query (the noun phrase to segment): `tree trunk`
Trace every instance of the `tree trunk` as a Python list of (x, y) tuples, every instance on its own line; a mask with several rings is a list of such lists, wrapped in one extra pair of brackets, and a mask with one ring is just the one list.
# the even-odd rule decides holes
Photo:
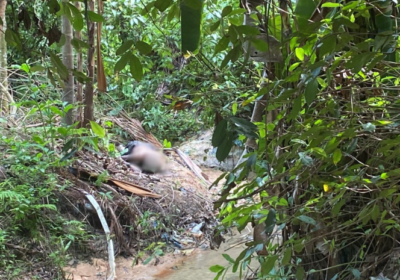
[[(67, 68), (69, 72), (68, 78), (64, 86), (62, 100), (65, 105), (71, 104), (75, 105), (74, 104), (74, 78), (72, 74), (72, 71), (74, 64), (73, 48), (72, 47), (71, 41), (73, 37), (73, 31), (71, 23), (67, 17), (67, 16), (63, 15), (62, 20), (62, 32), (65, 37), (65, 43), (62, 50), (63, 62)], [(67, 125), (72, 125), (74, 121), (74, 116), (73, 111), (71, 108), (66, 114), (63, 121)], [(68, 1), (64, 0), (64, 4), (68, 3)]]
[[(82, 106), (83, 96), (83, 84), (77, 81), (77, 85), (76, 102), (78, 106)], [(83, 72), (83, 63), (82, 50), (79, 46), (79, 49), (77, 55), (77, 69), (79, 72)], [(76, 113), (76, 121), (80, 122), (81, 124), (83, 119), (82, 112), (82, 107), (78, 107)], [(81, 40), (82, 40), (82, 32), (80, 31), (76, 31), (75, 34), (76, 39)], [(75, 3), (76, 8), (80, 11), (81, 9), (81, 5), (80, 1)]]
[[(93, 86), (94, 82), (94, 41), (95, 27), (94, 23), (87, 19), (88, 45), (89, 43), (88, 55), (87, 60), (88, 76), (89, 80), (86, 84), (85, 91), (85, 101), (84, 116), (83, 127), (88, 127), (89, 121), (94, 121), (94, 108), (93, 104), (94, 88)], [(88, 10), (94, 11), (94, 0), (88, 0)]]
[[(255, 106), (252, 113), (251, 122), (261, 122), (264, 115), (267, 102), (267, 98), (269, 93), (264, 94), (262, 98), (255, 102)], [(245, 144), (245, 147), (242, 154), (235, 167), (236, 168), (248, 158), (243, 157), (248, 153), (249, 149), (250, 148), (254, 150), (258, 149), (258, 146), (255, 140), (256, 139), (248, 139)], [(267, 71), (265, 68), (263, 75), (263, 79), (267, 79)], [(241, 173), (242, 169), (238, 169), (235, 173), (237, 177)], [(249, 181), (255, 175), (251, 172), (248, 177)]]
[(5, 113), (7, 113), (9, 109), (9, 104), (7, 96), (8, 96), (7, 70), (7, 46), (5, 38), (6, 24), (5, 11), (6, 13), (7, 0), (0, 0), (0, 17), (2, 21), (2, 24), (0, 24), (0, 85), (0, 111), (4, 110)]

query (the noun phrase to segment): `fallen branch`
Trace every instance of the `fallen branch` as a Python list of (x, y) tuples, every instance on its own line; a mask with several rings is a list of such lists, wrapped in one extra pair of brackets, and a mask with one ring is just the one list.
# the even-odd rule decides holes
[(87, 197), (87, 198), (93, 206), (95, 209), (103, 227), (104, 231), (106, 235), (108, 246), (109, 263), (110, 269), (110, 275), (107, 279), (107, 280), (111, 280), (115, 279), (116, 275), (115, 266), (114, 249), (113, 242), (111, 238), (111, 235), (110, 230), (106, 221), (103, 213), (99, 205), (96, 200), (92, 195), (87, 192), (83, 190), (80, 191)]
[(185, 163), (190, 170), (200, 179), (208, 186), (210, 185), (210, 182), (205, 178), (204, 177), (201, 170), (188, 156), (178, 149), (173, 149), (180, 157)]

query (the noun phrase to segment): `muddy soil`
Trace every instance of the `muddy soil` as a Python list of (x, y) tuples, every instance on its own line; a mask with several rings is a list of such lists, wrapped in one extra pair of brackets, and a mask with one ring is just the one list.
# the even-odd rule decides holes
[[(218, 264), (226, 267), (229, 263), (221, 256), (226, 253), (235, 259), (242, 251), (245, 247), (244, 243), (250, 240), (252, 233), (250, 226), (240, 234), (238, 232), (229, 234), (225, 236), (226, 242), (222, 243), (219, 250), (203, 250), (199, 248), (182, 252), (177, 251), (166, 255), (145, 265), (139, 264), (133, 266), (134, 258), (128, 258), (118, 257), (116, 260), (116, 269), (117, 279), (130, 280), (130, 279), (141, 280), (152, 280), (165, 279), (170, 280), (197, 279), (201, 280), (214, 279), (216, 274), (210, 271), (209, 267)], [(76, 280), (87, 280), (104, 279), (107, 272), (108, 260), (94, 258), (91, 262), (75, 264), (65, 268), (67, 275), (67, 279)], [(222, 171), (208, 168), (202, 168), (211, 182), (215, 181), (222, 173)], [(230, 280), (239, 279), (237, 274), (233, 274), (231, 271), (226, 274), (226, 279)], [(212, 188), (210, 192), (215, 197), (219, 190), (222, 182), (218, 186)]]
[[(208, 250), (196, 249), (186, 255), (179, 255), (169, 254), (159, 259), (157, 266), (154, 261), (147, 265), (136, 265), (132, 267), (133, 259), (120, 257), (116, 259), (116, 271), (117, 279), (124, 280), (159, 280), (163, 279), (170, 280), (184, 280), (188, 279), (209, 280), (213, 280), (216, 274), (210, 271), (209, 268), (214, 265), (228, 266), (228, 262), (221, 256), (226, 253), (234, 259), (245, 249), (244, 243), (248, 241), (252, 233), (250, 228), (243, 230), (242, 234), (236, 233), (231, 236), (226, 236), (227, 242), (223, 243), (218, 251), (212, 250)], [(108, 261), (100, 259), (93, 259), (91, 263), (80, 263), (74, 267), (68, 267), (64, 270), (67, 271), (67, 279), (76, 280), (94, 280), (105, 279), (106, 276)], [(227, 272), (225, 280), (239, 280), (238, 274), (232, 273), (231, 269)]]
[[(152, 260), (149, 264), (145, 265), (139, 264), (133, 266), (133, 258), (128, 258), (118, 257), (116, 260), (116, 271), (117, 279), (124, 280), (157, 280), (161, 279), (170, 280), (184, 280), (188, 279), (211, 280), (217, 275), (209, 270), (210, 267), (216, 265), (227, 267), (229, 263), (221, 254), (227, 254), (234, 259), (246, 248), (245, 243), (251, 241), (253, 232), (250, 223), (241, 233), (234, 231), (225, 235), (225, 241), (218, 250), (204, 250), (199, 248), (183, 251), (176, 250), (174, 253), (170, 253), (156, 260)], [(69, 280), (92, 280), (105, 279), (107, 271), (108, 260), (97, 259), (93, 259), (91, 263), (80, 263), (65, 268)], [(214, 182), (223, 172), (219, 170), (201, 167), (203, 171), (208, 177), (210, 182)], [(233, 273), (230, 268), (225, 276), (224, 280), (240, 280), (238, 273)], [(210, 189), (210, 193), (215, 199), (222, 186), (223, 179), (219, 184)], [(254, 270), (259, 266), (253, 261), (250, 265), (250, 269)], [(243, 276), (250, 271), (243, 271)]]

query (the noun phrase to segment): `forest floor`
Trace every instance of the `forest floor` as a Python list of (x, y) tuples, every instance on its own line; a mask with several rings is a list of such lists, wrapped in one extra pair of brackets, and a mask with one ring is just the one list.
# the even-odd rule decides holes
[[(70, 279), (104, 279), (104, 273), (110, 269), (108, 261), (103, 261), (110, 254), (128, 258), (118, 257), (116, 261), (116, 273), (122, 277), (126, 274), (149, 275), (149, 267), (154, 267), (154, 273), (168, 271), (190, 255), (196, 255), (199, 250), (218, 248), (222, 238), (217, 232), (218, 223), (213, 205), (219, 187), (209, 188), (212, 182), (221, 175), (221, 170), (208, 170), (207, 175), (185, 154), (177, 149), (163, 149), (169, 161), (167, 172), (159, 174), (145, 174), (132, 169), (119, 155), (109, 148), (109, 142), (101, 140), (101, 145), (87, 144), (80, 148), (67, 148), (64, 140), (56, 138), (51, 145), (51, 157), (40, 160), (46, 171), (42, 177), (34, 177), (38, 163), (25, 166), (14, 164), (20, 155), (5, 143), (2, 151), (6, 160), (2, 164), (6, 174), (5, 180), (12, 185), (18, 185), (22, 179), (28, 179), (27, 188), (32, 185), (41, 190), (48, 190), (57, 211), (45, 209), (40, 212), (42, 218), (35, 227), (40, 228), (40, 233), (44, 237), (41, 243), (27, 235), (23, 238), (18, 235), (12, 240), (8, 254), (25, 253), (19, 254), (17, 259), (21, 265), (17, 271), (0, 270), (0, 279), (10, 279), (11, 273), (23, 276), (15, 279), (59, 279), (62, 275), (60, 268), (64, 267)], [(110, 143), (124, 145), (131, 139), (152, 143), (157, 147), (162, 148), (162, 144), (142, 128), (140, 122), (127, 117), (104, 117), (98, 122), (102, 125), (107, 122), (114, 123), (114, 130), (110, 130)], [(30, 158), (42, 152), (37, 146), (25, 144), (38, 132), (28, 130), (24, 135), (18, 133), (16, 128), (0, 127), (4, 135), (8, 136), (15, 143), (17, 139), (26, 146), (22, 150)], [(74, 239), (65, 248), (66, 252), (56, 251), (50, 259), (51, 253), (61, 248), (62, 244), (51, 239), (51, 233), (47, 224), (53, 225), (54, 221), (61, 221), (59, 228), (63, 234), (72, 232)], [(48, 176), (54, 185), (51, 190), (47, 183), (43, 184), (43, 176)], [(158, 245), (168, 255), (163, 257), (155, 255)], [(60, 158), (68, 158), (61, 164), (52, 165), (46, 161), (56, 162)], [(35, 203), (49, 203), (39, 197)], [(119, 129), (125, 137), (119, 136), (114, 132)], [(21, 168), (26, 173), (16, 170), (16, 166)], [(127, 279), (138, 279), (129, 275)], [(71, 226), (79, 224), (79, 229)], [(64, 266), (67, 259), (69, 267)], [(166, 246), (158, 242), (167, 242)], [(112, 247), (107, 240), (112, 240)], [(106, 238), (111, 233), (111, 239)]]
[[(188, 250), (176, 250), (152, 261), (146, 265), (141, 264), (133, 265), (134, 261), (132, 257), (128, 258), (120, 257), (116, 258), (116, 274), (119, 279), (127, 280), (131, 279), (142, 280), (156, 280), (161, 279), (180, 280), (192, 278), (200, 276), (202, 280), (211, 279), (215, 278), (215, 273), (209, 271), (209, 267), (217, 264), (226, 265), (227, 261), (221, 255), (226, 252), (234, 258), (243, 250), (245, 245), (243, 241), (248, 240), (252, 233), (249, 227), (242, 235), (238, 233), (224, 235), (227, 242), (223, 243), (219, 250), (206, 250), (199, 248), (195, 248)], [(67, 279), (76, 280), (91, 280), (100, 279), (106, 275), (108, 267), (108, 261), (100, 258), (94, 258), (89, 262), (79, 262), (71, 266), (65, 268)], [(222, 171), (209, 168), (202, 168), (202, 170), (207, 176), (210, 182), (214, 182), (223, 172)], [(214, 198), (222, 186), (222, 180), (218, 185), (213, 187), (210, 192)], [(228, 279), (237, 279), (237, 276), (228, 274)]]

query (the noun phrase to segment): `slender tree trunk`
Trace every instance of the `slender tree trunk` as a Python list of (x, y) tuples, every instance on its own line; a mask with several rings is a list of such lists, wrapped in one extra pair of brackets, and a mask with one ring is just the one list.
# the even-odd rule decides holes
[[(88, 128), (89, 121), (94, 121), (94, 108), (93, 104), (94, 88), (93, 86), (94, 82), (94, 53), (95, 49), (94, 42), (95, 28), (95, 24), (88, 19), (87, 21), (88, 43), (89, 45), (87, 61), (88, 75), (89, 80), (86, 84), (85, 91), (85, 100), (84, 117), (83, 126)], [(88, 10), (94, 11), (94, 0), (88, 0)]]
[[(63, 62), (69, 71), (68, 80), (65, 82), (62, 99), (63, 102), (69, 104), (74, 104), (74, 80), (71, 69), (72, 71), (74, 64), (73, 48), (72, 47), (71, 41), (73, 37), (73, 31), (71, 23), (65, 15), (63, 15), (62, 20), (62, 32), (64, 35), (66, 40), (62, 50)], [(64, 118), (64, 124), (68, 125), (72, 125), (74, 121), (74, 116), (72, 108), (66, 114)], [(68, 1), (64, 0), (64, 4), (68, 3)]]
[(0, 24), (0, 85), (0, 111), (4, 110), (7, 114), (9, 109), (8, 94), (7, 70), (7, 46), (5, 38), (6, 24), (5, 11), (6, 13), (7, 0), (0, 0), (0, 17), (2, 21), (2, 24)]
[[(83, 97), (83, 84), (77, 81), (77, 87), (76, 100), (77, 105), (81, 106), (82, 105)], [(77, 70), (81, 72), (83, 72), (83, 63), (82, 50), (80, 47), (77, 54)], [(76, 121), (79, 121), (79, 123), (82, 123), (83, 118), (82, 113), (82, 107), (78, 107), (76, 113)], [(76, 31), (75, 34), (76, 39), (81, 40), (82, 40), (82, 32), (80, 31)], [(76, 9), (77, 8), (80, 12), (81, 8), (81, 3), (79, 2), (75, 2)]]
[[(253, 109), (252, 117), (251, 118), (251, 122), (261, 122), (264, 115), (267, 101), (268, 93), (261, 97), (262, 98), (255, 102), (255, 106)], [(242, 154), (235, 167), (236, 168), (237, 167), (246, 160), (248, 159), (244, 157), (244, 156), (248, 153), (250, 148), (251, 149), (255, 150), (259, 147), (258, 146), (255, 140), (255, 139), (248, 139), (245, 144), (245, 149), (244, 149)], [(267, 71), (265, 68), (263, 75), (263, 79), (267, 78)], [(237, 176), (241, 173), (242, 169), (240, 169), (235, 172)], [(249, 179), (253, 176), (254, 176), (254, 174), (250, 174)]]

